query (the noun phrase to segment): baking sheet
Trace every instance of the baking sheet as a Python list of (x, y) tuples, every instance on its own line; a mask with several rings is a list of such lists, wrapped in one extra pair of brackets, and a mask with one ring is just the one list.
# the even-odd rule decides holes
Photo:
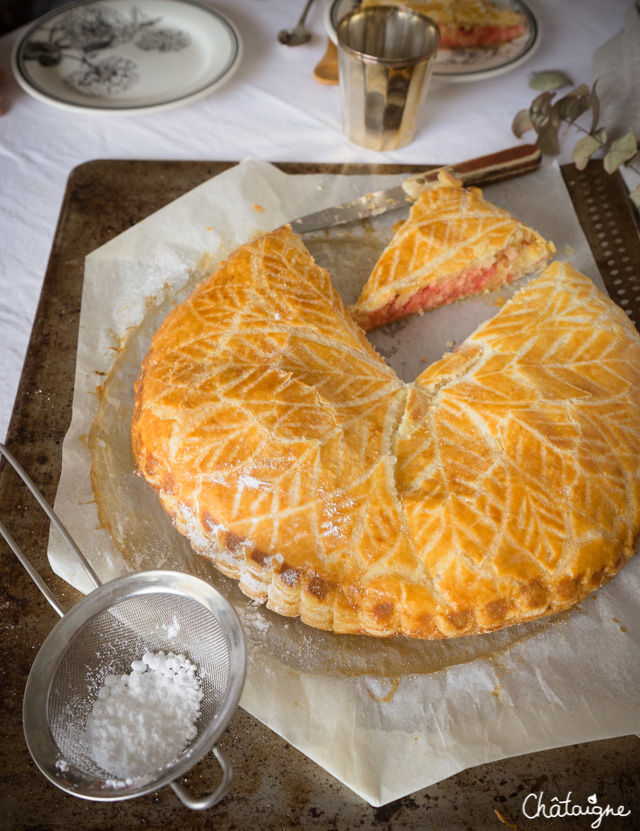
[[(336, 636), (278, 616), (252, 603), (206, 562), (196, 557), (171, 525), (150, 488), (132, 474), (128, 429), (133, 381), (152, 334), (168, 310), (237, 245), (292, 218), (398, 181), (401, 177), (288, 176), (267, 164), (248, 160), (190, 192), (93, 253), (86, 262), (73, 419), (64, 447), (63, 468), (56, 508), (104, 581), (131, 568), (176, 567), (204, 575), (228, 595), (239, 612), (249, 641), (249, 673), (241, 705), (344, 782), (373, 805), (379, 805), (426, 786), (468, 766), (533, 750), (638, 731), (637, 690), (639, 678), (632, 655), (637, 646), (637, 563), (629, 563), (623, 575), (573, 612), (557, 618), (482, 636), (435, 643)], [(554, 241), (560, 255), (597, 281), (599, 277), (556, 166), (548, 167), (531, 176), (486, 188), (486, 195)], [(374, 344), (405, 380), (410, 380), (497, 310), (497, 293), (470, 299), (376, 333)], [(319, 262), (329, 266), (344, 300), (352, 302), (398, 216), (394, 214), (352, 230), (335, 230), (304, 239)], [(83, 592), (90, 588), (54, 537), (49, 556), (56, 571)], [(607, 660), (607, 675), (592, 679), (594, 643)], [(89, 479), (92, 456), (94, 489)]]

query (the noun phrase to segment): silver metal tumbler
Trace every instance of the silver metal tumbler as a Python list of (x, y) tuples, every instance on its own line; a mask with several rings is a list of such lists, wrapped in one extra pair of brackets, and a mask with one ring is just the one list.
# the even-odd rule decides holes
[(342, 124), (343, 132), (350, 141), (366, 148), (381, 151), (393, 150), (410, 143), (414, 136), (418, 117), (426, 95), (430, 75), (440, 39), (440, 33), (436, 24), (426, 16), (410, 9), (392, 6), (375, 6), (350, 12), (338, 22), (337, 28)]

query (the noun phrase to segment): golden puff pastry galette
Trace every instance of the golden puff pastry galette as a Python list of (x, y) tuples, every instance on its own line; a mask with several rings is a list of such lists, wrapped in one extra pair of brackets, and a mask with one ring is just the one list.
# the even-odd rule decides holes
[(507, 302), (497, 315), (410, 384), (403, 384), (370, 346), (332, 286), (328, 273), (315, 264), (299, 239), (286, 227), (241, 247), (169, 315), (155, 335), (136, 384), (132, 439), (138, 470), (155, 489), (179, 531), (224, 573), (236, 578), (245, 594), (283, 615), (298, 616), (309, 625), (334, 632), (438, 638), (488, 631), (567, 609), (619, 570), (634, 552), (640, 528), (640, 337), (624, 313), (571, 266), (556, 263)]
[(507, 212), (484, 199), (481, 190), (475, 187), (463, 188), (461, 181), (442, 171), (436, 184), (420, 194), (411, 207), (407, 220), (399, 224), (393, 237), (379, 258), (356, 303), (350, 309), (355, 319), (367, 331), (419, 312), (454, 302), (464, 297), (500, 287), (544, 267), (555, 250), (553, 243), (545, 241), (537, 232), (515, 219)]
[(477, 48), (495, 46), (515, 40), (526, 32), (526, 18), (523, 14), (512, 9), (499, 6), (489, 0), (363, 0), (361, 7), (385, 5), (402, 6), (413, 9), (430, 17), (436, 22), (441, 32), (440, 49)]

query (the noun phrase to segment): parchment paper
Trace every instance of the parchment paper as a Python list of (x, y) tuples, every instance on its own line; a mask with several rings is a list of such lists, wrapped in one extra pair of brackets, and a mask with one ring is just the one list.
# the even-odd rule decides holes
[[(569, 613), (486, 635), (435, 642), (343, 636), (313, 630), (297, 620), (280, 617), (247, 599), (234, 584), (194, 554), (166, 517), (154, 492), (133, 472), (128, 432), (133, 396), (132, 385), (152, 335), (171, 307), (238, 245), (295, 217), (401, 181), (401, 177), (287, 176), (268, 164), (249, 159), (198, 187), (91, 254), (86, 260), (72, 424), (63, 446), (63, 467), (55, 508), (104, 582), (128, 570), (163, 567), (187, 570), (210, 580), (235, 604), (247, 636), (249, 664), (242, 706), (376, 807), (473, 766), (520, 753), (639, 732), (640, 563), (633, 561), (610, 583)], [(480, 322), (496, 313), (502, 298), (517, 290), (513, 287), (466, 300), (393, 326), (372, 336), (373, 343), (406, 382), (411, 380), (430, 362), (463, 340)], [(556, 166), (551, 165), (528, 177), (485, 188), (485, 195), (554, 241), (559, 255), (603, 285)], [(403, 216), (401, 211), (356, 227), (304, 237), (320, 264), (329, 266), (343, 299), (352, 303), (391, 231), (391, 225)], [(48, 551), (54, 571), (86, 593), (92, 587), (54, 533)]]

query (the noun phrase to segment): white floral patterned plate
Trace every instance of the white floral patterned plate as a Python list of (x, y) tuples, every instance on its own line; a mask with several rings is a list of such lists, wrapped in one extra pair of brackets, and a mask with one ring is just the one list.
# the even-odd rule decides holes
[(17, 44), (12, 57), (12, 67), (19, 84), (31, 95), (49, 104), (67, 109), (113, 114), (136, 114), (173, 108), (204, 97), (230, 79), (242, 58), (242, 43), (236, 27), (214, 8), (192, 0), (80, 0), (59, 8), (38, 19)]
[[(441, 81), (465, 82), (475, 80), (484, 80), (510, 71), (532, 57), (539, 46), (541, 32), (539, 23), (532, 11), (522, 0), (493, 0), (496, 6), (510, 8), (524, 15), (526, 31), (515, 40), (496, 46), (482, 48), (448, 49), (439, 50), (433, 67), (433, 77)], [(330, 0), (327, 5), (325, 15), (325, 27), (331, 40), (337, 44), (336, 25), (341, 18), (359, 5), (361, 0)]]

